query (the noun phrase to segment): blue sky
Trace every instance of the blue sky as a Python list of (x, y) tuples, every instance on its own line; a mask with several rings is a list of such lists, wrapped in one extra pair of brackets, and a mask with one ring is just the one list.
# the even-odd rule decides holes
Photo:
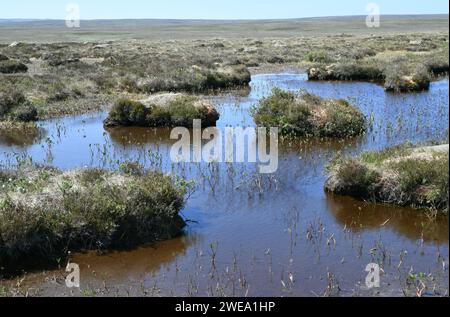
[(0, 18), (49, 19), (63, 19), (67, 16), (66, 5), (70, 3), (76, 3), (80, 6), (81, 19), (113, 19), (136, 18), (185, 19), (267, 19), (312, 17), (323, 16), (356, 15), (366, 15), (365, 7), (369, 2), (378, 3), (382, 14), (421, 14), (448, 13), (448, 0), (346, 0), (342, 1), (330, 0), (125, 0), (43, 0), (39, 1), (33, 0), (2, 0), (0, 7)]

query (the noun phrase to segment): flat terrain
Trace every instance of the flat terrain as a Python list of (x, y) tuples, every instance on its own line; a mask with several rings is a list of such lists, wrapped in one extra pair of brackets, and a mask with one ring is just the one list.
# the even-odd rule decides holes
[(303, 36), (332, 35), (339, 33), (357, 35), (397, 33), (415, 33), (419, 32), (432, 33), (448, 33), (449, 22), (448, 15), (421, 15), (417, 16), (382, 16), (380, 29), (366, 28), (365, 16), (311, 18), (287, 20), (229, 21), (188, 20), (103, 20), (81, 21), (81, 28), (66, 28), (64, 20), (52, 20), (30, 21), (22, 20), (0, 20), (0, 43), (23, 42), (72, 42), (126, 40), (195, 39), (226, 38), (268, 38), (282, 38)]
[[(427, 89), (433, 77), (448, 72), (448, 15), (426, 16), (393, 16), (383, 17), (380, 29), (367, 28), (363, 17), (323, 18), (276, 21), (172, 21), (150, 20), (82, 21), (79, 29), (67, 29), (63, 21), (0, 21), (0, 83), (0, 93), (9, 96), (9, 105), (3, 106), (12, 117), (39, 119), (98, 110), (123, 95), (138, 94), (137, 99), (143, 99), (146, 95), (161, 92), (205, 93), (212, 89), (220, 89), (248, 83), (249, 73), (278, 72), (287, 69), (314, 69), (318, 79), (358, 80), (384, 82), (386, 89), (402, 91)], [(21, 111), (10, 111), (12, 105)]]
[[(67, 29), (63, 21), (0, 21), (0, 296), (284, 296), (448, 296), (449, 231), (448, 222), (448, 152), (434, 154), (434, 148), (414, 150), (410, 147), (448, 143), (449, 15), (382, 17), (381, 29), (366, 28), (365, 17), (318, 18), (277, 21), (197, 21), (151, 20), (82, 21), (79, 29)], [(199, 112), (212, 118), (219, 131), (228, 127), (253, 127), (264, 123), (301, 132), (280, 138), (278, 170), (272, 174), (259, 174), (255, 164), (206, 163), (178, 164), (171, 157), (173, 142), (166, 127), (197, 117)], [(344, 185), (358, 181), (371, 190), (375, 182), (399, 195), (376, 200), (357, 195), (337, 195), (324, 192), (329, 170), (337, 155), (350, 161), (338, 180)], [(82, 288), (75, 290), (65, 287), (65, 259), (81, 265)], [(381, 290), (364, 289), (367, 263), (378, 263), (383, 270)], [(29, 258), (50, 271), (24, 272), (10, 280)], [(386, 170), (395, 171), (391, 184), (378, 179)], [(408, 146), (407, 158), (396, 150), (400, 143)], [(176, 94), (183, 96), (166, 103), (156, 101)], [(166, 241), (158, 241), (177, 236), (186, 223), (185, 235)], [(107, 252), (136, 244), (142, 248)], [(335, 111), (333, 100), (340, 100), (341, 111)], [(306, 106), (295, 94), (310, 98)], [(305, 123), (315, 125), (302, 132)], [(287, 104), (294, 112), (283, 112)], [(160, 233), (152, 228), (170, 229)]]

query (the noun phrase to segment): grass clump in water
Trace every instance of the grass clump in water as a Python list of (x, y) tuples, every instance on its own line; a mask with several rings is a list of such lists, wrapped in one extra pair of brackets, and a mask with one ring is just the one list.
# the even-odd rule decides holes
[(384, 75), (382, 71), (374, 65), (364, 64), (360, 62), (344, 62), (346, 63), (333, 64), (326, 66), (321, 66), (313, 67), (308, 70), (308, 76), (310, 80), (341, 80), (348, 81), (352, 80), (371, 81), (381, 81), (384, 79)]
[(352, 56), (347, 56), (336, 61), (330, 62), (331, 61), (318, 60), (308, 68), (308, 76), (310, 80), (357, 80), (378, 82), (383, 83), (386, 90), (393, 92), (403, 92), (420, 91), (429, 89), (431, 81), (434, 77), (448, 73), (449, 69), (448, 54), (448, 47), (445, 49), (437, 49), (433, 52), (420, 52), (403, 50), (395, 51), (389, 51)]
[(325, 185), (327, 191), (340, 195), (346, 195), (370, 201), (437, 210), (447, 213), (449, 200), (449, 168), (448, 145), (419, 148), (413, 148), (410, 144), (377, 152), (366, 152), (357, 158), (343, 157), (337, 159), (327, 168), (330, 176)]
[(217, 110), (208, 102), (204, 101), (197, 97), (179, 94), (161, 94), (150, 97), (146, 100), (141, 101), (137, 101), (126, 99), (120, 99), (114, 105), (104, 123), (106, 127), (119, 126), (134, 126), (157, 127), (173, 127), (177, 126), (192, 127), (194, 119), (202, 120), (202, 125), (207, 126), (215, 126), (219, 118)]
[(184, 199), (187, 188), (169, 177), (159, 173), (140, 170), (140, 173), (115, 173), (99, 169), (90, 169), (65, 172), (50, 168), (21, 169), (0, 171), (0, 265), (6, 274), (13, 273), (23, 269), (54, 265), (66, 257), (69, 251), (104, 250), (126, 248), (145, 244), (150, 242), (172, 238), (182, 233), (185, 223), (179, 213), (184, 204)]
[(362, 134), (366, 128), (366, 120), (363, 114), (357, 109), (344, 100), (329, 100), (307, 93), (301, 93), (297, 94), (279, 89), (275, 88), (270, 96), (261, 100), (259, 104), (251, 110), (256, 123), (268, 127), (279, 127), (283, 136), (302, 136), (325, 137), (338, 138), (353, 137)]
[(415, 67), (412, 73), (408, 75), (408, 71), (405, 71), (400, 65), (395, 65), (385, 71), (385, 87), (387, 91), (400, 92), (417, 91), (428, 90), (430, 86), (431, 80), (431, 73), (429, 69), (424, 65), (419, 65)]

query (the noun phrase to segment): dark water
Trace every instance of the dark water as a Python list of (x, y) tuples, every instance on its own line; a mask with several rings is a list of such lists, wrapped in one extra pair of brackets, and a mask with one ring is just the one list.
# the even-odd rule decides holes
[(121, 128), (105, 131), (102, 125), (105, 113), (93, 114), (49, 121), (42, 124), (43, 133), (36, 137), (0, 136), (0, 161), (7, 166), (31, 155), (34, 162), (50, 164), (66, 169), (94, 166), (113, 168), (125, 160), (138, 161), (148, 167), (172, 173), (196, 181), (195, 189), (182, 213), (190, 222), (184, 237), (128, 252), (114, 252), (106, 255), (90, 254), (74, 254), (71, 260), (81, 266), (81, 290), (69, 290), (64, 286), (64, 270), (25, 275), (23, 284), (42, 295), (185, 295), (312, 296), (326, 294), (346, 296), (373, 294), (374, 290), (365, 290), (366, 267), (370, 262), (380, 263), (385, 273), (381, 279), (380, 295), (402, 295), (408, 273), (425, 273), (439, 294), (445, 295), (448, 288), (449, 227), (447, 216), (434, 217), (418, 210), (363, 203), (349, 198), (329, 196), (322, 191), (325, 180), (324, 167), (339, 152), (357, 154), (365, 150), (377, 150), (408, 141), (446, 140), (448, 133), (448, 78), (433, 83), (429, 92), (410, 94), (387, 94), (382, 87), (368, 83), (344, 83), (308, 82), (304, 74), (254, 75), (249, 95), (234, 93), (212, 98), (221, 113), (218, 129), (228, 126), (254, 126), (248, 109), (275, 86), (294, 91), (304, 89), (324, 97), (349, 99), (362, 110), (373, 123), (371, 130), (364, 137), (345, 141), (285, 141), (280, 144), (279, 169), (274, 175), (259, 175), (256, 164), (172, 164), (168, 155), (173, 142), (169, 138), (170, 131), (165, 129)]

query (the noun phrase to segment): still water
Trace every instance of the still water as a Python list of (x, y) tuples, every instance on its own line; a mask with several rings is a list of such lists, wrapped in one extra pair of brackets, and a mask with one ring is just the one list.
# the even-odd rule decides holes
[[(195, 191), (190, 195), (182, 215), (189, 220), (185, 235), (176, 239), (125, 252), (74, 254), (70, 259), (81, 266), (81, 289), (66, 289), (63, 270), (25, 274), (22, 285), (38, 295), (133, 295), (246, 296), (395, 295), (402, 296), (408, 285), (408, 275), (421, 274), (436, 292), (426, 291), (428, 295), (447, 295), (448, 285), (449, 231), (448, 216), (433, 217), (422, 211), (361, 202), (345, 197), (335, 197), (324, 192), (323, 187), (326, 177), (324, 170), (328, 162), (339, 153), (357, 154), (366, 150), (378, 150), (408, 141), (447, 140), (449, 115), (448, 96), (448, 78), (434, 82), (428, 92), (408, 94), (388, 94), (379, 85), (356, 82), (309, 82), (304, 74), (253, 75), (250, 91), (232, 92), (211, 98), (221, 115), (218, 128), (255, 126), (248, 110), (275, 87), (296, 91), (303, 89), (323, 97), (348, 99), (363, 111), (372, 124), (367, 134), (359, 138), (343, 141), (317, 141), (301, 140), (280, 142), (279, 171), (269, 175), (259, 174), (257, 163), (173, 164), (168, 153), (174, 141), (169, 139), (170, 129), (127, 128), (104, 129), (102, 123), (107, 114), (103, 112), (94, 114), (52, 120), (41, 123), (41, 132), (32, 136), (0, 135), (0, 163), (10, 165), (29, 156), (37, 163), (49, 164), (65, 169), (88, 167), (115, 168), (124, 161), (138, 161), (147, 167), (184, 177), (195, 182)], [(384, 271), (381, 277), (381, 288), (369, 290), (365, 287), (366, 265), (373, 262), (381, 264)]]

